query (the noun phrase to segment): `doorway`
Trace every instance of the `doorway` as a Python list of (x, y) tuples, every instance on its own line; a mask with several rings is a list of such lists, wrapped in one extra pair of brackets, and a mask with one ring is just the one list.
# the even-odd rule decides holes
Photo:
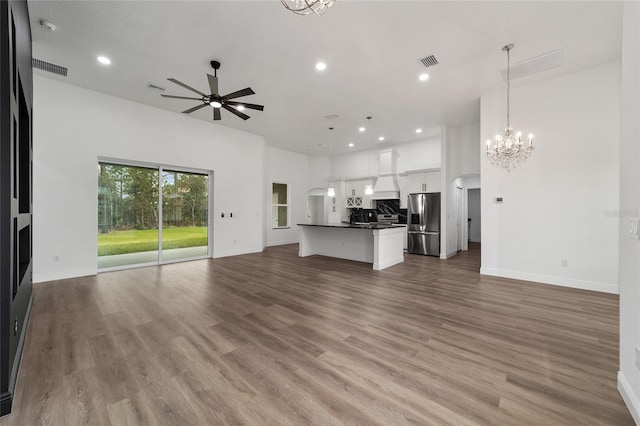
[(324, 223), (324, 211), (325, 197), (320, 195), (308, 195), (307, 200), (307, 213), (308, 223), (313, 224), (319, 224)]
[(475, 189), (468, 189), (468, 242), (473, 243), (481, 243), (481, 189), (477, 188)]

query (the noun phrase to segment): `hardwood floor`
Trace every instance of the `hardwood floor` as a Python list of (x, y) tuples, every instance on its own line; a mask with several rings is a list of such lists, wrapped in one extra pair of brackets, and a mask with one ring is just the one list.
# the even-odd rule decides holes
[(271, 247), (262, 253), (130, 270), (35, 285), (35, 298), (12, 414), (0, 420), (0, 425), (72, 425), (231, 424), (502, 425), (581, 424), (630, 425), (634, 424), (615, 387), (618, 358), (618, 296), (479, 275), (479, 246), (448, 260), (406, 254), (406, 262), (376, 273), (368, 264), (316, 256), (297, 258), (297, 245)]

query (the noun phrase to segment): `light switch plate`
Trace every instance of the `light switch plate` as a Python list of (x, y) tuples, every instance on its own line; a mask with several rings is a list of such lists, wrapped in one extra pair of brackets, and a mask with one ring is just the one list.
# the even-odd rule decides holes
[(629, 237), (633, 239), (640, 240), (639, 227), (640, 229), (640, 219), (636, 218), (631, 218), (633, 219), (629, 219), (629, 223), (628, 228)]

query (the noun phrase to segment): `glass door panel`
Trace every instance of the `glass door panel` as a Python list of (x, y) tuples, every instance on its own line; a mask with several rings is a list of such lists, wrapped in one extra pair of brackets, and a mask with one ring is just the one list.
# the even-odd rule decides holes
[(162, 174), (162, 239), (161, 262), (208, 256), (208, 233), (209, 175), (163, 169)]
[(98, 162), (98, 269), (158, 262), (158, 225), (159, 221), (158, 200), (159, 171), (156, 169)]

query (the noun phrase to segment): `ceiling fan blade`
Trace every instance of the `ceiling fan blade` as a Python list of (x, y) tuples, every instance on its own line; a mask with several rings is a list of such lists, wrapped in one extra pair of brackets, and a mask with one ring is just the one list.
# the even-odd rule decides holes
[(221, 120), (221, 117), (220, 108), (213, 108), (213, 117), (214, 121)]
[(177, 99), (196, 100), (201, 100), (201, 98), (197, 98), (180, 96), (169, 95), (161, 94), (162, 97), (169, 98)]
[(255, 94), (255, 92), (250, 88), (246, 88), (241, 90), (240, 90), (226, 95), (221, 97), (221, 99), (227, 100), (236, 98), (249, 95)]
[(209, 74), (207, 74), (208, 81), (212, 96), (213, 95), (218, 95), (218, 78)]
[(249, 116), (243, 113), (238, 111), (234, 108), (231, 107), (227, 105), (224, 105), (221, 107), (241, 118), (244, 120), (246, 120), (250, 118)]
[(173, 78), (168, 78), (168, 80), (185, 88), (191, 91), (199, 94), (203, 96), (208, 96), (206, 95), (200, 91), (189, 86)]
[(204, 103), (202, 104), (197, 106), (186, 110), (184, 111), (182, 111), (182, 113), (187, 114), (189, 114), (202, 108), (209, 106), (208, 104), (204, 104)]
[(264, 110), (264, 106), (255, 104), (241, 102), (233, 101), (229, 101), (225, 103), (229, 104), (227, 105), (237, 106), (241, 105), (247, 108), (262, 111)]

